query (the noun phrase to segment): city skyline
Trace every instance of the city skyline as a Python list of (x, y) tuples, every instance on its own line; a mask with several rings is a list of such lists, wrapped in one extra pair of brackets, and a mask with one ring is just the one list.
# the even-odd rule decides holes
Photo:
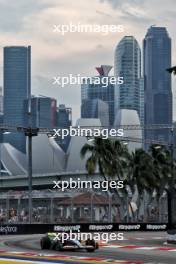
[[(166, 26), (173, 41), (173, 47), (172, 64), (176, 63), (175, 48), (176, 44), (174, 26), (175, 12), (172, 7), (173, 0), (169, 0), (165, 9), (162, 6), (163, 1), (148, 1), (147, 3), (139, 0), (133, 3), (120, 1), (100, 1), (98, 0), (94, 1), (94, 10), (88, 2), (78, 1), (74, 4), (67, 0), (65, 1), (61, 0), (57, 1), (40, 0), (36, 2), (32, 0), (27, 3), (21, 0), (16, 3), (7, 4), (5, 0), (1, 0), (2, 5), (1, 14), (3, 19), (3, 23), (0, 27), (0, 35), (1, 47), (8, 45), (32, 45), (32, 93), (36, 95), (41, 94), (56, 98), (59, 104), (64, 103), (73, 108), (73, 114), (74, 124), (80, 113), (80, 85), (68, 86), (63, 89), (52, 86), (52, 77), (57, 74), (65, 75), (69, 73), (77, 74), (79, 73), (85, 76), (93, 76), (93, 69), (95, 65), (102, 64), (113, 64), (114, 51), (117, 44), (124, 35), (133, 35), (139, 43), (142, 48), (142, 40), (147, 29), (153, 24), (160, 26)], [(64, 36), (60, 36), (56, 33), (53, 33), (53, 24), (65, 24), (71, 21), (75, 23), (80, 22), (84, 24), (89, 23), (104, 24), (104, 20), (108, 24), (120, 24), (124, 25), (124, 33), (109, 33), (107, 36), (103, 36), (99, 33), (69, 33)], [(0, 53), (0, 63), (2, 71), (2, 56)], [(174, 114), (174, 120), (176, 120), (176, 114)], [(164, 16), (168, 18), (163, 21)], [(174, 90), (176, 85), (174, 83), (173, 88)]]
[[(139, 50), (135, 55), (137, 59), (134, 64), (138, 63), (137, 68), (135, 68), (135, 73), (136, 75), (137, 73), (136, 78), (142, 79), (140, 78), (144, 76), (141, 76), (141, 63), (142, 65), (141, 59), (141, 55), (140, 48), (136, 40), (133, 36), (126, 36), (121, 39), (121, 40), (118, 44), (116, 48), (115, 54), (115, 58), (119, 60), (120, 59), (116, 58), (117, 56), (117, 50), (119, 53), (119, 46), (121, 51), (121, 46), (126, 45), (128, 45), (128, 39), (131, 38), (135, 41), (133, 42), (132, 40), (133, 46), (135, 44), (136, 49)], [(8, 50), (12, 49), (13, 50), (20, 49), (24, 49), (27, 47), (21, 46), (8, 46), (4, 48), (4, 50)], [(162, 27), (157, 27), (153, 26), (149, 28), (148, 31), (151, 29), (155, 30), (156, 29), (161, 28), (162, 30)], [(138, 87), (138, 106), (140, 103), (140, 99), (139, 92), (140, 87)], [(120, 71), (119, 74), (115, 74), (120, 76), (120, 74), (125, 75), (124, 72)], [(100, 74), (102, 73), (98, 71), (101, 69), (100, 68), (96, 68), (99, 73)], [(129, 57), (131, 53), (131, 52), (134, 53), (129, 49)], [(110, 69), (113, 68), (110, 66), (106, 66)], [(167, 68), (171, 66), (171, 64), (168, 64)], [(49, 97), (45, 96), (41, 95), (45, 98), (49, 98)], [(4, 59), (4, 63), (6, 64), (5, 60), (5, 56)], [(50, 98), (54, 98), (54, 96), (50, 97)], [(6, 102), (7, 98), (7, 96), (5, 99)], [(126, 108), (127, 107), (123, 107), (122, 105), (122, 108)], [(143, 47), (143, 52), (145, 51)], [(30, 57), (31, 55), (31, 50), (30, 52)], [(121, 60), (119, 63), (120, 63), (119, 65), (121, 64)], [(100, 67), (106, 67), (104, 66), (106, 65), (102, 66)], [(54, 99), (57, 101), (57, 98)], [(61, 103), (59, 102), (58, 102), (59, 104)], [(115, 62), (116, 64), (116, 59)], [(41, 96), (40, 94), (39, 97)], [(116, 115), (116, 110), (115, 113)], [(29, 45), (28, 47), (30, 47)], [(7, 77), (6, 79), (8, 79)], [(137, 110), (136, 108), (135, 110)], [(155, 123), (154, 121), (153, 123)], [(129, 43), (130, 45), (130, 42)], [(127, 53), (127, 50), (126, 51)], [(128, 69), (127, 70), (128, 72)], [(128, 109), (128, 106), (127, 108)], [(138, 113), (139, 115), (139, 112)], [(170, 121), (169, 122), (170, 124)]]

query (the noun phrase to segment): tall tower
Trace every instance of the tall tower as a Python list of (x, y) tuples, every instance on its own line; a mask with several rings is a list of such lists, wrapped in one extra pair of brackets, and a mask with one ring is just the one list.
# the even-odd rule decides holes
[(84, 118), (96, 118), (100, 119), (101, 123), (102, 126), (107, 127), (109, 126), (109, 107), (107, 103), (100, 99), (85, 99), (82, 104), (81, 107), (81, 117)]
[[(29, 93), (30, 95), (31, 69), (31, 47), (17, 46), (13, 46), (9, 47), (5, 47), (4, 50), (4, 123), (15, 126), (24, 126), (24, 119), (25, 115), (24, 110), (24, 100), (28, 98)], [(7, 137), (6, 141), (8, 142), (20, 151), (25, 152), (25, 136), (21, 134), (16, 133), (12, 133)]]
[(2, 94), (3, 90), (1, 86), (0, 89), (0, 115), (3, 115), (3, 92)]
[[(37, 97), (33, 96), (31, 98), (31, 119), (32, 125), (33, 127), (46, 128), (51, 128), (56, 127), (56, 120), (57, 100), (53, 98), (41, 95)], [(28, 117), (27, 113), (28, 101), (27, 99), (25, 102), (25, 107), (26, 111), (25, 112), (25, 116), (26, 124), (28, 124)]]
[[(93, 109), (87, 110), (90, 107), (95, 107), (95, 99), (99, 100), (99, 107), (101, 103), (101, 105), (102, 111), (100, 112), (108, 111), (108, 121), (110, 126), (112, 126), (114, 122), (114, 92), (115, 86), (111, 81), (112, 76), (109, 76), (109, 73), (112, 68), (112, 66), (108, 65), (101, 65), (100, 67), (96, 67), (96, 69), (99, 74), (98, 76), (95, 77), (90, 77), (90, 80), (84, 81), (86, 82), (81, 85), (81, 105), (82, 103), (81, 110), (81, 117), (85, 117), (85, 109), (86, 111), (86, 118), (93, 118), (92, 114), (94, 111)], [(103, 78), (107, 78), (107, 86), (105, 87), (103, 83)], [(100, 78), (99, 79), (99, 83), (94, 82), (94, 81), (96, 77)], [(103, 104), (104, 101), (107, 104)], [(97, 114), (95, 118), (98, 118)]]
[[(57, 127), (61, 128), (61, 129), (65, 128), (69, 128), (72, 124), (72, 109), (67, 107), (63, 104), (60, 104), (58, 108), (57, 109)], [(71, 137), (68, 135), (63, 139), (60, 137), (58, 137), (55, 139), (56, 141), (65, 152), (67, 151), (70, 141)]]
[[(145, 108), (144, 115), (144, 119), (145, 125), (156, 124), (172, 124), (172, 100), (171, 79), (171, 75), (165, 70), (171, 66), (171, 40), (165, 27), (155, 27), (153, 26), (148, 29), (147, 33), (143, 42), (144, 60), (144, 85), (145, 89), (144, 100)], [(169, 141), (169, 130), (165, 129), (160, 129), (156, 130), (145, 130), (145, 139), (157, 139), (162, 140)]]
[(124, 84), (116, 85), (115, 92), (115, 115), (117, 114), (118, 110), (122, 109), (135, 110), (137, 111), (140, 117), (140, 89), (141, 67), (141, 51), (138, 43), (136, 39), (132, 36), (124, 36), (118, 44), (115, 50), (114, 67), (114, 74), (116, 78), (119, 76), (123, 76), (124, 80)]

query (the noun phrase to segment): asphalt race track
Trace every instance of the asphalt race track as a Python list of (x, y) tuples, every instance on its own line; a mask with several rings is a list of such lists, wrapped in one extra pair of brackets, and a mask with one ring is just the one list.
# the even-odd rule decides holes
[[(114, 241), (107, 244), (102, 244), (99, 250), (95, 251), (94, 253), (80, 252), (59, 252), (50, 250), (41, 250), (39, 242), (42, 235), (2, 236), (0, 238), (0, 263), (29, 263), (25, 260), (31, 261), (30, 263), (72, 263), (106, 263), (141, 264), (150, 264), (154, 263), (161, 264), (176, 264), (176, 245), (168, 245), (164, 243), (166, 239), (166, 234), (163, 232), (129, 232), (124, 234), (124, 241)], [(14, 262), (11, 260), (13, 259), (17, 260)]]

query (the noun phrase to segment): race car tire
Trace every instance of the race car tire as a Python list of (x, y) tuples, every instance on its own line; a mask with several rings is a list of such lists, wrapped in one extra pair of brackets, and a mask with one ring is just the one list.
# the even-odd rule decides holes
[(86, 248), (87, 252), (94, 252), (95, 250), (95, 248), (87, 248), (87, 250)]
[(85, 241), (85, 244), (88, 246), (94, 246), (92, 247), (96, 248), (96, 243), (94, 239), (89, 239)]
[(51, 245), (51, 242), (49, 238), (47, 237), (43, 237), (40, 242), (41, 248), (42, 250), (46, 249), (50, 249)]
[(60, 251), (64, 250), (63, 249), (63, 245), (58, 241), (56, 245), (55, 246), (55, 250)]

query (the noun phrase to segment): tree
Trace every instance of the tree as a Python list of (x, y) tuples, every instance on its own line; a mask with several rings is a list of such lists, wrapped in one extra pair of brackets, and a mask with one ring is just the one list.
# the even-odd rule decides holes
[(172, 178), (172, 170), (171, 172), (172, 164), (172, 159), (170, 150), (165, 146), (163, 145), (158, 145), (154, 144), (150, 146), (149, 151), (150, 154), (153, 160), (154, 174), (155, 180), (157, 183), (156, 189), (158, 196), (162, 195), (163, 192), (167, 187), (171, 178)]
[(152, 157), (142, 149), (138, 149), (128, 155), (128, 169), (126, 179), (127, 185), (128, 183), (130, 187), (133, 193), (134, 191), (135, 186), (136, 186), (140, 195), (142, 195), (144, 190), (148, 191), (149, 192), (153, 192), (154, 188), (156, 188), (157, 184), (158, 184), (155, 180), (154, 173), (154, 169), (153, 164)]
[[(113, 178), (119, 180), (123, 180), (126, 167), (127, 163), (126, 164), (126, 159), (128, 155), (128, 151), (125, 145), (121, 142), (117, 140), (105, 139), (99, 138), (101, 137), (97, 137), (90, 143), (85, 144), (81, 150), (81, 157), (84, 158), (87, 154), (88, 158), (86, 162), (86, 168), (89, 174), (92, 175), (98, 170), (105, 180), (109, 180)], [(119, 189), (113, 189), (113, 191), (119, 198), (120, 192), (119, 194)], [(122, 189), (124, 190), (121, 189), (121, 194), (123, 191), (123, 194), (127, 194), (126, 188)]]
[(94, 138), (94, 140), (89, 143), (86, 143), (82, 148), (80, 153), (82, 158), (86, 158), (85, 157), (87, 154), (88, 158), (86, 162), (86, 169), (88, 172), (88, 174), (92, 175), (96, 172), (97, 168), (98, 168), (103, 177), (106, 179), (106, 174), (108, 165), (106, 155), (107, 157), (107, 147), (110, 142), (107, 138), (106, 141), (104, 139), (97, 137), (98, 138)]
[(107, 177), (115, 177), (120, 180), (124, 173), (124, 169), (126, 164), (125, 156), (126, 158), (128, 153), (127, 149), (120, 141), (116, 140), (107, 139), (103, 139), (99, 137), (97, 137), (89, 144), (87, 143), (82, 147), (81, 152), (81, 158), (85, 158), (86, 155), (90, 155), (89, 156), (86, 162), (86, 168), (89, 174), (91, 175), (95, 173), (96, 169), (98, 169), (101, 175), (107, 180)]
[(155, 186), (155, 179), (153, 178), (154, 172), (151, 156), (142, 149), (136, 149), (136, 150), (128, 155), (128, 168), (125, 181), (128, 186), (129, 186), (132, 193), (134, 194), (137, 188), (138, 194), (138, 208), (140, 208), (142, 200), (144, 199), (146, 192), (150, 194), (152, 194), (154, 190)]

